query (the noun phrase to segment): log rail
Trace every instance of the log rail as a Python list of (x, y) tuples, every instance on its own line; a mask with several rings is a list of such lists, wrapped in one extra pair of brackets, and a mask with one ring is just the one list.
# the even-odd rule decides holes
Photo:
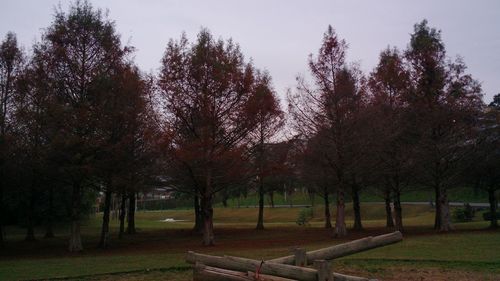
[[(307, 252), (301, 249), (294, 249), (294, 255), (287, 256), (266, 261), (261, 261), (239, 257), (227, 256), (220, 257), (197, 253), (189, 251), (186, 257), (187, 262), (195, 265), (193, 279), (195, 281), (251, 281), (255, 280), (266, 281), (371, 281), (375, 279), (370, 279), (336, 273), (332, 271), (330, 260), (402, 241), (402, 234), (398, 231), (391, 233), (374, 237), (369, 237), (313, 251)], [(314, 264), (314, 268), (302, 267), (308, 264)]]

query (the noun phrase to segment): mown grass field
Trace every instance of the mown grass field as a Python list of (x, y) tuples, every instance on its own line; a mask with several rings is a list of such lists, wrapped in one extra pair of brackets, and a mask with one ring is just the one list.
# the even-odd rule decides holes
[[(463, 202), (488, 203), (488, 195), (486, 191), (480, 189), (476, 190), (469, 187), (459, 187), (450, 188), (449, 193), (449, 198), (450, 202)], [(313, 201), (317, 204), (322, 204), (323, 199), (319, 196), (314, 196), (312, 199), (306, 192), (296, 192), (292, 195), (285, 198), (284, 194), (279, 192), (274, 192), (274, 203), (277, 205), (308, 205)], [(430, 202), (435, 197), (434, 191), (424, 188), (413, 188), (402, 193), (401, 198), (402, 202)], [(232, 198), (227, 201), (229, 207), (237, 207), (239, 202), (239, 206), (254, 206), (258, 205), (258, 195), (255, 193), (251, 193), (245, 198), (239, 198), (239, 200)], [(384, 200), (380, 192), (370, 190), (362, 190), (360, 196), (362, 202), (380, 202)], [(266, 196), (265, 200), (265, 204), (271, 204), (269, 196)], [(350, 202), (350, 195), (346, 193), (346, 200)], [(217, 206), (222, 207), (222, 203), (218, 203)], [(191, 200), (186, 203), (190, 206)], [(331, 198), (329, 202), (333, 202), (333, 198)]]
[[(331, 231), (323, 228), (323, 211), (321, 207), (314, 208), (314, 217), (308, 227), (297, 226), (295, 222), (300, 208), (285, 208), (265, 209), (266, 231), (254, 231), (257, 208), (219, 208), (215, 209), (216, 247), (202, 247), (200, 236), (191, 232), (193, 214), (191, 210), (174, 210), (158, 212), (141, 212), (137, 214), (138, 235), (126, 236), (120, 240), (116, 237), (117, 222), (113, 220), (112, 243), (109, 249), (103, 250), (96, 248), (99, 233), (100, 217), (89, 218), (83, 227), (85, 252), (78, 254), (66, 253), (66, 230), (63, 226), (57, 231), (58, 237), (50, 240), (42, 239), (30, 243), (22, 241), (24, 234), (22, 229), (7, 229), (9, 243), (0, 255), (0, 280), (23, 280), (65, 278), (71, 280), (191, 280), (190, 266), (184, 262), (184, 253), (189, 250), (207, 253), (236, 255), (259, 259), (266, 259), (289, 254), (289, 249), (294, 246), (301, 246), (309, 250), (315, 249), (370, 235), (375, 235), (387, 232), (384, 228), (385, 220), (383, 205), (367, 203), (362, 205), (365, 230), (360, 232), (349, 231), (349, 236), (343, 239), (332, 239)], [(404, 206), (406, 231), (404, 242), (339, 259), (334, 262), (335, 271), (388, 280), (500, 280), (500, 232), (487, 230), (487, 222), (481, 221), (478, 213), (474, 222), (455, 224), (457, 230), (446, 234), (437, 234), (432, 230), (433, 210), (428, 206), (409, 206)], [(172, 218), (186, 222), (161, 222), (166, 218)], [(352, 216), (348, 211), (348, 226), (352, 225)]]

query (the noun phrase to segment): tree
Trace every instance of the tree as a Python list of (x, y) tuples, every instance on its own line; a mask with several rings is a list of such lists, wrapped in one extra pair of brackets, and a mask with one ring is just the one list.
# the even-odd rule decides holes
[(314, 81), (314, 86), (308, 85), (303, 78), (298, 78), (297, 94), (289, 93), (290, 114), (294, 120), (296, 129), (304, 136), (312, 136), (324, 131), (327, 140), (324, 154), (334, 173), (337, 195), (337, 208), (335, 228), (335, 236), (346, 236), (345, 211), (345, 193), (349, 185), (349, 181), (359, 155), (354, 148), (360, 140), (356, 138), (356, 132), (358, 117), (366, 100), (365, 95), (364, 77), (356, 66), (348, 66), (345, 62), (345, 54), (347, 47), (345, 41), (338, 38), (331, 25), (324, 35), (322, 45), (316, 58), (310, 55), (309, 62), (309, 68)]
[[(138, 92), (134, 95), (134, 102), (130, 105), (135, 108), (128, 131), (130, 140), (124, 148), (127, 152), (126, 157), (129, 164), (122, 175), (126, 185), (122, 191), (122, 194), (127, 193), (128, 204), (127, 217), (127, 225), (126, 232), (129, 234), (136, 234), (135, 222), (136, 198), (138, 192), (145, 192), (153, 187), (155, 181), (161, 173), (162, 168), (159, 162), (161, 135), (161, 131), (159, 127), (158, 116), (154, 108), (154, 104), (151, 98), (154, 90), (154, 79), (150, 75), (141, 78), (138, 74), (138, 70), (134, 69), (130, 74), (132, 75), (132, 87), (126, 87)], [(122, 216), (120, 223), (120, 235), (124, 230), (124, 216)], [(122, 214), (126, 213), (122, 209)]]
[(411, 110), (411, 115), (410, 119), (418, 137), (418, 142), (416, 154), (420, 157), (416, 159), (420, 184), (433, 188), (436, 195), (436, 211), (435, 228), (440, 231), (448, 231), (452, 229), (450, 217), (447, 190), (455, 182), (459, 173), (458, 164), (469, 152), (464, 144), (472, 132), (472, 123), (481, 105), (481, 85), (469, 75), (464, 73), (466, 66), (460, 59), (452, 63), (448, 63), (445, 50), (440, 31), (429, 27), (426, 20), (414, 25), (414, 32), (411, 36), (411, 40), (405, 55), (410, 65), (410, 75), (414, 88), (414, 92), (408, 100)]
[(257, 128), (257, 119), (249, 113), (253, 110), (252, 98), (255, 93), (255, 72), (252, 66), (244, 61), (238, 46), (231, 41), (214, 40), (210, 32), (204, 29), (198, 34), (196, 42), (190, 45), (184, 35), (178, 42), (170, 41), (164, 54), (158, 86), (164, 99), (168, 135), (171, 140), (169, 146), (171, 165), (176, 165), (183, 170), (179, 173), (168, 173), (172, 181), (186, 187), (183, 183), (191, 181), (196, 184), (185, 190), (199, 196), (201, 215), (203, 219), (203, 245), (214, 245), (213, 222), (213, 200), (216, 192), (247, 179), (246, 175), (249, 133)]
[(489, 106), (495, 108), (499, 108), (500, 106), (500, 93), (498, 94), (497, 94), (493, 97), (493, 101), (489, 104)]
[(463, 162), (466, 162), (464, 173), (466, 179), (474, 179), (476, 186), (484, 190), (488, 193), (488, 198), (490, 206), (490, 228), (494, 229), (498, 228), (498, 220), (497, 213), (498, 202), (496, 193), (500, 188), (500, 161), (500, 103), (495, 103), (500, 95), (496, 95), (493, 102), (485, 109), (479, 117), (476, 127), (478, 132), (476, 137), (472, 139), (474, 146), (474, 153)]
[(267, 72), (262, 74), (257, 72), (255, 79), (255, 86), (254, 93), (249, 100), (249, 108), (248, 113), (256, 119), (256, 130), (252, 132), (251, 137), (255, 161), (259, 199), (259, 205), (258, 220), (256, 229), (264, 229), (263, 212), (264, 214), (264, 197), (266, 192), (265, 183), (267, 178), (278, 170), (279, 163), (271, 160), (269, 148), (268, 144), (277, 133), (284, 123), (284, 116), (277, 97), (270, 84), (272, 80)]
[(413, 169), (411, 164), (413, 158), (412, 151), (414, 147), (413, 142), (411, 128), (408, 127), (405, 113), (407, 105), (407, 99), (411, 89), (410, 77), (400, 53), (396, 48), (392, 49), (388, 48), (380, 54), (379, 63), (371, 74), (369, 81), (372, 97), (371, 101), (374, 131), (372, 131), (374, 162), (374, 166), (379, 182), (382, 182), (386, 204), (386, 213), (388, 214), (387, 225), (391, 227), (392, 221), (391, 209), (387, 206), (390, 201), (390, 194), (394, 195), (395, 225), (396, 230), (403, 232), (402, 210), (400, 197), (402, 190), (408, 186), (412, 177), (411, 173)]
[(99, 246), (103, 248), (107, 247), (109, 237), (109, 220), (112, 194), (117, 193), (121, 196), (120, 215), (120, 237), (124, 234), (125, 206), (128, 189), (135, 190), (130, 187), (138, 182), (130, 178), (139, 171), (137, 160), (141, 157), (135, 147), (138, 141), (144, 136), (138, 133), (143, 125), (147, 127), (142, 121), (145, 114), (145, 94), (146, 86), (139, 73), (138, 69), (132, 65), (123, 64), (107, 82), (110, 86), (102, 87), (107, 90), (100, 95), (100, 106), (103, 113), (99, 127), (101, 140), (99, 155), (96, 159), (100, 178), (103, 184), (105, 193), (105, 202), (103, 212), (103, 222)]
[(333, 184), (336, 180), (332, 177), (333, 172), (324, 154), (325, 143), (322, 143), (326, 140), (321, 131), (319, 133), (308, 140), (302, 159), (302, 164), (300, 170), (300, 174), (302, 181), (313, 187), (318, 195), (323, 198), (324, 206), (325, 228), (329, 229), (332, 228), (329, 196), (334, 192)]
[(22, 69), (23, 63), (23, 55), (17, 43), (17, 39), (14, 33), (9, 32), (0, 45), (0, 246), (2, 246), (4, 241), (4, 231), (3, 224), (5, 216), (5, 212), (3, 199), (4, 193), (8, 184), (7, 180), (8, 174), (9, 148), (12, 144), (10, 135), (12, 127), (13, 96), (17, 79)]
[(26, 219), (27, 231), (26, 240), (31, 241), (35, 240), (34, 230), (35, 218), (35, 207), (45, 191), (49, 194), (49, 210), (44, 221), (48, 227), (47, 231), (48, 237), (54, 236), (51, 229), (52, 221), (52, 213), (51, 206), (53, 197), (52, 188), (49, 183), (49, 179), (54, 173), (50, 171), (53, 167), (49, 161), (49, 142), (55, 133), (48, 124), (49, 114), (49, 110), (52, 101), (49, 94), (49, 90), (46, 86), (45, 82), (48, 78), (44, 70), (47, 62), (41, 60), (39, 56), (34, 56), (29, 62), (19, 77), (16, 87), (15, 103), (14, 110), (16, 149), (16, 159), (18, 171), (26, 175), (17, 180), (17, 184), (23, 191), (24, 196), (20, 196), (24, 202), (26, 212)]
[(70, 8), (69, 13), (57, 10), (52, 25), (45, 31), (41, 43), (35, 46), (35, 55), (38, 59), (46, 61), (47, 88), (51, 90), (50, 94), (54, 100), (51, 110), (51, 117), (50, 123), (57, 133), (51, 141), (52, 153), (52, 160), (56, 162), (63, 176), (59, 177), (72, 187), (71, 210), (71, 232), (68, 250), (73, 252), (82, 250), (80, 228), (82, 197), (85, 192), (96, 185), (95, 161), (101, 138), (98, 128), (100, 117), (103, 113), (99, 109), (100, 95), (108, 91), (112, 91), (112, 85), (106, 82), (116, 73), (123, 61), (128, 49), (121, 46), (119, 37), (116, 33), (113, 23), (104, 17), (100, 10), (96, 10), (87, 2), (76, 2)]
[(266, 160), (268, 168), (268, 172), (265, 178), (265, 190), (269, 197), (269, 202), (272, 208), (275, 208), (274, 197), (274, 192), (284, 192), (284, 187), (297, 178), (296, 157), (294, 157), (294, 153), (298, 148), (298, 144), (297, 140), (292, 139), (273, 143), (268, 143), (266, 146), (267, 155)]

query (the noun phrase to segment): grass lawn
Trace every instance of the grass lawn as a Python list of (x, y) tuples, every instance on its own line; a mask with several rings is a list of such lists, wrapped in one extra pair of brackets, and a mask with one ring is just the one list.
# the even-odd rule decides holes
[[(450, 189), (448, 195), (450, 202), (459, 202), (468, 203), (466, 202), (484, 203), (488, 203), (488, 195), (486, 191), (480, 189), (476, 190), (469, 187), (462, 187), (458, 186)], [(283, 193), (279, 192), (274, 192), (274, 203), (277, 205), (309, 205), (313, 201), (318, 204), (321, 204), (323, 199), (319, 196), (315, 196), (312, 198), (305, 192), (299, 191), (290, 196), (290, 195), (285, 198)], [(434, 190), (431, 190), (423, 188), (413, 188), (402, 193), (401, 198), (402, 202), (428, 202), (434, 198), (435, 196)], [(246, 198), (241, 198), (238, 200), (234, 198), (229, 199), (227, 203), (229, 207), (238, 207), (238, 201), (240, 206), (258, 206), (258, 194), (254, 193), (250, 193)], [(377, 195), (379, 192), (371, 190), (362, 190), (360, 195), (363, 202), (383, 202), (383, 198), (381, 194)], [(266, 195), (265, 200), (265, 204), (271, 204), (270, 197)], [(350, 201), (350, 195), (346, 193), (346, 200)], [(222, 207), (222, 203), (218, 202), (217, 206)], [(190, 206), (191, 200), (185, 202)], [(335, 202), (332, 197), (329, 202)]]
[[(216, 247), (201, 247), (201, 237), (191, 232), (193, 214), (191, 210), (174, 210), (158, 212), (138, 212), (137, 217), (138, 234), (125, 236), (121, 241), (116, 237), (117, 221), (112, 221), (112, 243), (109, 249), (101, 250), (96, 248), (101, 217), (88, 218), (83, 228), (85, 252), (77, 254), (68, 254), (65, 249), (67, 240), (65, 227), (57, 230), (58, 237), (50, 240), (40, 239), (35, 242), (23, 242), (24, 229), (7, 229), (8, 244), (0, 254), (0, 280), (20, 280), (66, 278), (72, 280), (188, 280), (192, 279), (189, 265), (184, 262), (184, 253), (189, 250), (206, 253), (235, 255), (259, 259), (266, 259), (289, 254), (290, 247), (299, 246), (311, 250), (367, 236), (388, 232), (383, 228), (385, 221), (383, 205), (362, 204), (365, 231), (350, 231), (349, 236), (343, 239), (332, 239), (331, 230), (324, 229), (322, 219), (323, 210), (319, 207), (314, 209), (314, 217), (309, 226), (300, 227), (295, 224), (299, 208), (278, 208), (265, 210), (266, 231), (254, 231), (257, 209), (253, 208), (227, 209), (219, 208), (215, 209)], [(432, 231), (433, 211), (429, 206), (404, 206), (406, 231), (404, 242), (338, 259), (334, 263), (335, 271), (388, 280), (500, 280), (500, 231), (485, 230), (488, 224), (480, 219), (480, 214), (476, 215), (477, 221), (455, 224), (457, 230), (446, 234), (438, 234)], [(161, 222), (166, 218), (173, 218), (187, 222)], [(348, 226), (352, 225), (352, 213), (348, 212)]]

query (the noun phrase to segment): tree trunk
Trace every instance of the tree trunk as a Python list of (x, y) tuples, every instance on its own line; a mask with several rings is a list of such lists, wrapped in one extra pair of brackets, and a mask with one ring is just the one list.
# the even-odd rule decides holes
[(47, 216), (46, 227), (45, 238), (52, 238), (54, 237), (53, 228), (53, 222), (54, 220), (53, 215), (54, 211), (53, 200), (53, 186), (51, 185), (49, 189), (48, 207)]
[(222, 203), (224, 208), (227, 208), (228, 206), (228, 196), (227, 191), (224, 191), (222, 197)]
[(394, 200), (395, 220), (395, 230), (400, 231), (402, 234), (404, 230), (403, 228), (402, 211), (400, 196), (400, 192), (399, 190), (395, 190), (394, 193)]
[(111, 202), (111, 217), (113, 220), (117, 220), (118, 218), (118, 212), (117, 201), (115, 197), (113, 196), (112, 195)]
[(203, 246), (214, 246), (213, 220), (213, 207), (212, 205), (213, 195), (205, 192), (201, 199), (201, 210), (203, 221)]
[(108, 244), (109, 236), (109, 223), (110, 217), (111, 199), (112, 195), (111, 191), (107, 190), (105, 193), (105, 202), (103, 212), (103, 218), (101, 232), (100, 241), (98, 247), (101, 248), (106, 248)]
[(270, 190), (269, 195), (270, 200), (271, 208), (274, 208), (275, 207), (274, 198), (274, 193), (275, 192), (271, 191)]
[(345, 221), (345, 203), (344, 192), (343, 188), (339, 185), (337, 192), (337, 209), (335, 227), (334, 233), (334, 237), (343, 237), (347, 235), (347, 233)]
[(389, 188), (386, 188), (386, 189), (384, 193), (385, 206), (386, 216), (386, 227), (391, 229), (394, 228), (394, 223), (392, 215), (391, 204), (391, 196), (390, 198), (391, 193)]
[(264, 228), (263, 220), (264, 204), (264, 195), (265, 197), (264, 190), (264, 185), (262, 177), (259, 177), (259, 192), (258, 190), (259, 196), (259, 203), (258, 220), (256, 228), (258, 230), (263, 230)]
[(359, 194), (359, 189), (357, 185), (353, 185), (352, 188), (353, 209), (354, 213), (354, 224), (353, 229), (356, 230), (361, 230), (363, 229), (361, 219), (360, 201)]
[(127, 224), (128, 222), (127, 229), (127, 233), (130, 234), (135, 234), (136, 232), (135, 221), (136, 201), (136, 193), (133, 191), (131, 191), (128, 196), (129, 200), (128, 217)]
[[(3, 182), (1, 182), (5, 178), (1, 177), (3, 178), (0, 178), (0, 248), (3, 248), (4, 246), (4, 233), (3, 222), (4, 214), (3, 195)], [(2, 175), (3, 176), (3, 172)]]
[(497, 207), (498, 205), (497, 200), (495, 196), (495, 190), (493, 186), (491, 186), (488, 190), (489, 199), (490, 207), (491, 220), (490, 221), (490, 228), (494, 229), (498, 228)]
[(449, 202), (448, 200), (446, 187), (442, 187), (440, 191), (440, 195), (439, 199), (440, 205), (440, 210), (439, 214), (440, 218), (440, 224), (439, 231), (442, 232), (446, 232), (452, 230), (453, 228), (451, 224), (451, 220), (449, 208)]
[(122, 238), (125, 231), (125, 226), (126, 208), (126, 194), (124, 191), (121, 197), (120, 214), (119, 218), (120, 222), (119, 231), (119, 239), (121, 239)]
[(198, 195), (195, 195), (194, 197), (194, 201), (195, 219), (195, 224), (193, 230), (195, 233), (199, 233), (199, 234), (203, 233), (203, 218), (200, 206), (200, 201)]
[(328, 189), (325, 185), (323, 190), (324, 196), (324, 206), (325, 224), (325, 228), (329, 229), (332, 228), (331, 219), (330, 209), (329, 202), (329, 196)]
[(34, 228), (34, 217), (35, 199), (35, 195), (34, 186), (31, 186), (30, 191), (29, 202), (27, 220), (27, 233), (25, 239), (25, 241), (35, 241)]
[(439, 185), (437, 186), (435, 186), (435, 206), (436, 210), (435, 211), (435, 221), (434, 228), (435, 230), (439, 230), (441, 227), (441, 215), (440, 217), (441, 210), (440, 197), (441, 197), (440, 193), (440, 189)]
[(307, 190), (308, 196), (310, 200), (311, 206), (314, 207), (315, 205), (315, 193), (311, 190)]
[(82, 242), (81, 239), (80, 222), (81, 192), (81, 188), (80, 184), (73, 184), (72, 193), (72, 197), (71, 220), (71, 228), (69, 244), (68, 250), (71, 252), (79, 252), (83, 250)]

